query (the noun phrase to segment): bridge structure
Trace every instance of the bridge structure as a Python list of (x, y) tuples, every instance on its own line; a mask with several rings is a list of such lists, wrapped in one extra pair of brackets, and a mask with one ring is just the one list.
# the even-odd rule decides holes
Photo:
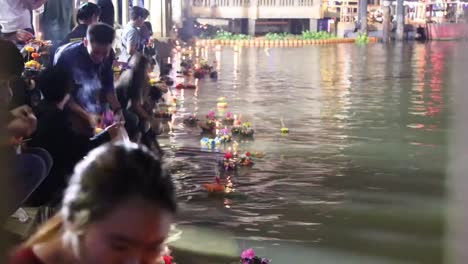
[(255, 35), (257, 27), (266, 21), (270, 20), (281, 20), (285, 21), (296, 20), (308, 21), (309, 26), (312, 31), (317, 30), (317, 21), (323, 17), (322, 0), (186, 0), (185, 13), (187, 17), (198, 19), (225, 19), (233, 21), (241, 21), (243, 25), (247, 22), (247, 33), (251, 35)]
[[(153, 26), (153, 30), (156, 36), (163, 37), (169, 36), (174, 24), (182, 25), (183, 21), (204, 20), (214, 20), (223, 21), (229, 26), (229, 30), (238, 33), (254, 35), (261, 29), (273, 25), (282, 25), (282, 31), (292, 32), (294, 27), (299, 28), (299, 32), (303, 30), (315, 31), (324, 29), (322, 24), (323, 18), (335, 17), (342, 22), (352, 22), (357, 12), (357, 0), (145, 0), (142, 5), (151, 12), (149, 19)], [(130, 0), (112, 0), (116, 9), (116, 23), (128, 21)]]
[[(153, 30), (156, 36), (161, 37), (165, 37), (169, 36), (172, 28), (173, 20), (173, 6), (171, 0), (145, 0), (142, 6), (148, 10), (149, 10), (150, 14), (149, 20), (153, 26)], [(129, 19), (130, 4), (131, 0), (112, 0), (115, 10), (115, 24), (125, 24)]]

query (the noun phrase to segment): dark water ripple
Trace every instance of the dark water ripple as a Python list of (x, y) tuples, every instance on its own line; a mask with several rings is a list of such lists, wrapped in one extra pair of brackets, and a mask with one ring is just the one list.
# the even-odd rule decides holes
[[(454, 43), (443, 43), (357, 46), (352, 44), (296, 48), (244, 48), (238, 53), (227, 47), (220, 52), (210, 50), (210, 61), (221, 59), (218, 81), (202, 80), (196, 97), (193, 91), (184, 91), (184, 101), (175, 119), (173, 136), (163, 139), (164, 143), (171, 146), (169, 162), (176, 181), (181, 210), (180, 226), (208, 227), (227, 234), (211, 238), (215, 241), (234, 240), (240, 248), (254, 246), (260, 254), (275, 259), (274, 263), (442, 263), (444, 224), (445, 173), (447, 162), (447, 137), (450, 132), (451, 106), (453, 97), (447, 77), (451, 67), (451, 61), (457, 59), (452, 53)], [(216, 161), (222, 153), (200, 151), (199, 141), (201, 137), (197, 128), (188, 128), (181, 122), (184, 116), (196, 112), (202, 116), (215, 107), (217, 98), (222, 96), (228, 99), (230, 112), (242, 114), (243, 120), (252, 122), (256, 132), (254, 141), (239, 143), (242, 149), (265, 151), (266, 157), (257, 161), (253, 169), (244, 169), (231, 177), (235, 192), (221, 197), (209, 196), (202, 187), (203, 183), (212, 182), (216, 172)], [(285, 136), (279, 135), (282, 117), (292, 133)], [(212, 263), (201, 258), (198, 262), (191, 259), (188, 263)]]

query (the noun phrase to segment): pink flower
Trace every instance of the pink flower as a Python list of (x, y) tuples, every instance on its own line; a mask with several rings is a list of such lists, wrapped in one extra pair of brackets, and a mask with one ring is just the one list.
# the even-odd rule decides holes
[(244, 250), (241, 255), (241, 258), (244, 259), (251, 259), (255, 257), (256, 256), (254, 251), (251, 247), (250, 249)]
[(210, 111), (210, 113), (209, 111), (207, 117), (210, 119), (214, 119), (216, 114), (214, 111)]

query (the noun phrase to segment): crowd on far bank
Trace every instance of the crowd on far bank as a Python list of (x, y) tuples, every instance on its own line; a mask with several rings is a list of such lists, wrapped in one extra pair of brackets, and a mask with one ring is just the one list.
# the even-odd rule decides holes
[[(55, 15), (55, 22), (66, 24), (71, 11), (65, 3), (73, 1), (37, 0), (7, 1), (8, 8), (0, 9), (0, 59), (0, 98), (7, 115), (6, 129), (10, 140), (2, 145), (10, 165), (7, 182), (11, 185), (13, 198), (9, 204), (9, 213), (12, 214), (22, 206), (49, 206), (58, 213), (13, 254), (12, 263), (149, 263), (159, 256), (176, 208), (172, 180), (163, 169), (160, 160), (164, 154), (157, 141), (161, 121), (153, 114), (167, 89), (164, 81), (150, 82), (149, 78), (158, 60), (151, 25), (147, 20), (150, 11), (138, 6), (131, 7), (130, 19), (117, 39), (114, 23), (112, 1), (85, 2), (76, 10), (76, 26), (70, 27), (47, 24), (48, 16)], [(48, 51), (49, 60), (32, 75), (25, 74), (28, 70), (25, 64), (31, 54), (27, 48), (45, 39), (53, 41)], [(38, 36), (31, 26), (31, 12), (45, 4), (45, 10), (42, 18), (43, 36)], [(162, 81), (166, 78), (167, 68), (160, 63)], [(118, 50), (112, 48), (118, 38)], [(116, 67), (122, 71), (116, 75)]]

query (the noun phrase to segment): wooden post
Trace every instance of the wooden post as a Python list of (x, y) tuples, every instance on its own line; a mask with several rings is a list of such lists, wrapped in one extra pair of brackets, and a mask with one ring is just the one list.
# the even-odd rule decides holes
[(126, 25), (129, 21), (129, 0), (122, 0), (122, 8), (121, 12), (122, 16), (122, 25)]
[(40, 17), (44, 10), (44, 6), (41, 6), (39, 9), (35, 10), (32, 11), (32, 21), (33, 27), (35, 31), (36, 35), (37, 38), (38, 34), (38, 33), (42, 31), (41, 29), (40, 22)]
[(388, 1), (384, 1), (383, 10), (383, 42), (386, 43), (390, 41), (391, 21), (390, 22), (391, 18), (390, 2)]
[(258, 16), (258, 9), (259, 1), (257, 0), (251, 0), (250, 5), (249, 11), (248, 28), (248, 34), (252, 36), (255, 36), (255, 30), (256, 20)]
[(112, 0), (112, 1), (114, 8), (114, 14), (115, 14), (114, 18), (114, 22), (115, 24), (119, 24), (119, 17), (121, 16), (121, 12), (119, 8), (118, 0)]
[(167, 0), (163, 0), (159, 1), (156, 1), (151, 4), (150, 15), (150, 20), (153, 26), (154, 34), (159, 37), (164, 37), (166, 33), (166, 28), (165, 30), (166, 25), (165, 18), (165, 1)]
[(248, 34), (253, 37), (255, 36), (256, 19), (248, 19)]
[(360, 32), (363, 34), (367, 34), (367, 14), (368, 4), (368, 0), (359, 0), (359, 11), (358, 15), (360, 24)]
[(403, 2), (404, 4), (404, 0), (397, 0), (397, 8), (396, 12), (397, 14), (396, 16), (397, 22), (396, 39), (402, 41), (404, 38), (404, 26), (405, 12)]
[(161, 5), (161, 37), (167, 37), (167, 2), (166, 0), (162, 0), (160, 1)]

